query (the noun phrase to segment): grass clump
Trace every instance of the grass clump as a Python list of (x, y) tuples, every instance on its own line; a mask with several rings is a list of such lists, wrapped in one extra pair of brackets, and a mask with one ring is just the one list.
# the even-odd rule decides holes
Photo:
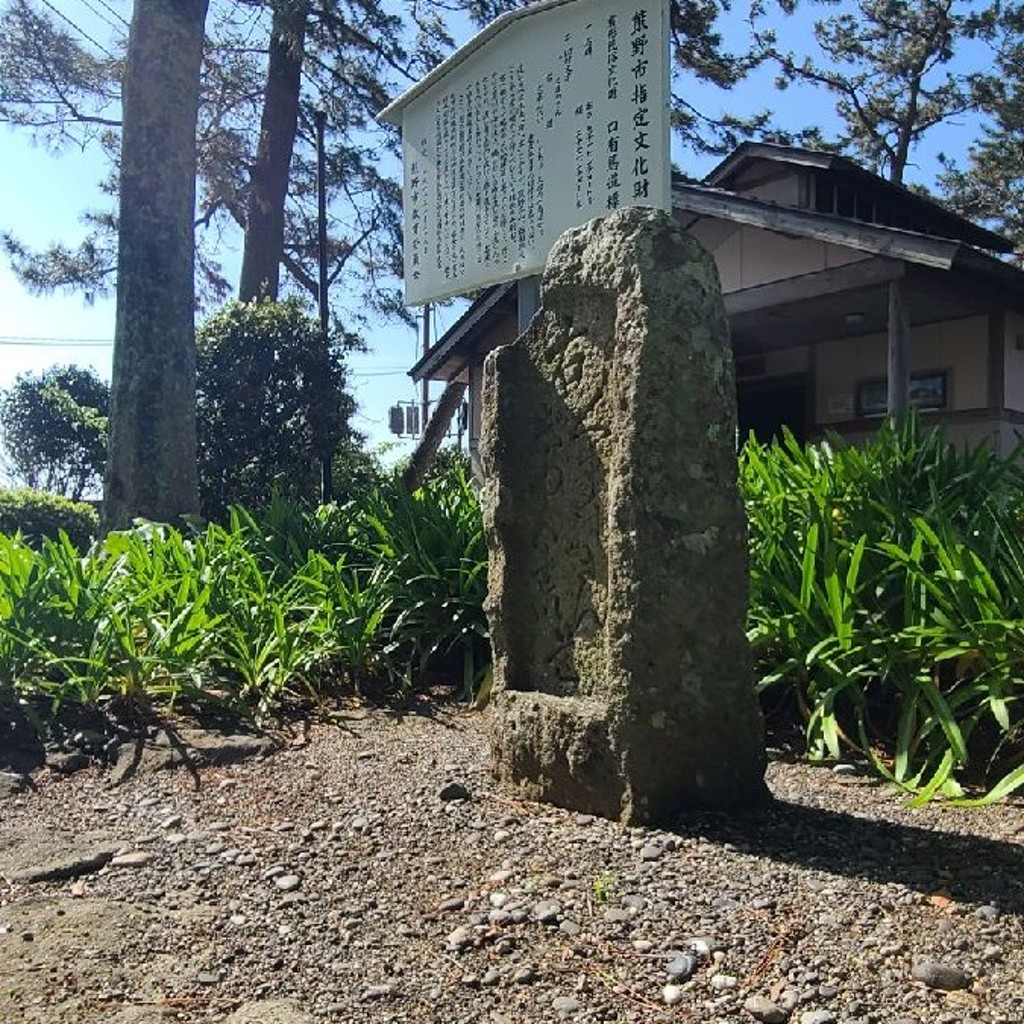
[(469, 685), (486, 664), (487, 637), (482, 609), (486, 564), (478, 509), (464, 476), (453, 473), (410, 495), (388, 481), (356, 503), (312, 509), (279, 498), (258, 515), (234, 508), (227, 525), (213, 524), (188, 532), (150, 523), (112, 535), (83, 555), (67, 536), (45, 541), (37, 552), (18, 536), (0, 536), (0, 676), (9, 695), (58, 709), (63, 703), (95, 704), (107, 699), (221, 706), (254, 718), (268, 717), (287, 693), (319, 698), (345, 687), (378, 684), (395, 688), (439, 679)]
[(860, 449), (834, 439), (803, 447), (789, 436), (768, 448), (749, 442), (741, 457), (741, 483), (750, 521), (751, 593), (748, 627), (758, 661), (762, 700), (768, 712), (802, 722), (810, 755), (837, 758), (851, 749), (869, 758), (878, 770), (926, 799), (937, 792), (959, 795), (958, 776), (989, 785), (988, 799), (995, 799), (1024, 784), (1024, 769), (1019, 763), (1024, 685), (1024, 544), (1021, 539), (1022, 468), (1017, 457), (1000, 458), (988, 447), (960, 450), (913, 419), (885, 427)]

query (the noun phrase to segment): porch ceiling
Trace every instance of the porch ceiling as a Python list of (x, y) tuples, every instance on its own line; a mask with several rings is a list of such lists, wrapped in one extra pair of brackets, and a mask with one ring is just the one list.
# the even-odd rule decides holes
[[(888, 280), (883, 279), (821, 294), (793, 298), (793, 290), (782, 283), (773, 291), (771, 286), (731, 293), (726, 296), (734, 350), (740, 357), (777, 349), (886, 332), (888, 313)], [(931, 274), (910, 267), (906, 276), (907, 300), (911, 325), (958, 319), (987, 312), (997, 307), (998, 301), (989, 288), (981, 284), (971, 288), (969, 281), (956, 286), (948, 273)], [(747, 293), (761, 292), (755, 300)], [(885, 277), (894, 278), (899, 273), (888, 273)]]

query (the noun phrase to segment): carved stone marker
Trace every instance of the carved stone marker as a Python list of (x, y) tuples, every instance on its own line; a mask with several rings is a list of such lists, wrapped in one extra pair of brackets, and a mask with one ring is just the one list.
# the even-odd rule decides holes
[(543, 280), (544, 308), (517, 342), (492, 352), (485, 365), (481, 455), (487, 476), (483, 509), (490, 553), (489, 615), (494, 649), (494, 753), (497, 775), (529, 797), (631, 823), (664, 823), (686, 807), (737, 807), (759, 800), (765, 792), (763, 730), (744, 630), (747, 589), (746, 523), (737, 488), (732, 354), (716, 268), (712, 258), (664, 212), (624, 208), (562, 235), (551, 252)]

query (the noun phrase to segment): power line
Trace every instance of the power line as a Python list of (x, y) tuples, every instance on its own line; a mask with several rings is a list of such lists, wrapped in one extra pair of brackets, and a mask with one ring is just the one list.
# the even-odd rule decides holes
[(86, 32), (70, 18), (55, 7), (47, 0), (40, 0), (41, 3), (74, 29), (78, 34), (90, 42), (95, 46), (103, 53), (112, 60), (116, 60), (113, 54), (108, 50), (94, 38)]
[(79, 338), (53, 338), (33, 336), (0, 336), (0, 346), (9, 347), (63, 347), (67, 348), (88, 347), (110, 347), (114, 344), (112, 340)]
[(115, 31), (119, 31), (119, 27), (105, 15), (95, 8), (89, 0), (79, 0), (93, 15)]
[(129, 27), (129, 21), (123, 17), (120, 13), (113, 8), (104, 0), (96, 0), (99, 4), (107, 10), (123, 24), (127, 27)]

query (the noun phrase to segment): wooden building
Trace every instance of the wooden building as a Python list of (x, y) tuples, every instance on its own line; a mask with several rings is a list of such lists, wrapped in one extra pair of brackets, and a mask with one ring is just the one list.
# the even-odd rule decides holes
[[(1001, 451), (1010, 451), (1024, 425), (1024, 270), (1005, 259), (1012, 243), (912, 191), (892, 184), (838, 155), (768, 144), (745, 143), (732, 153), (701, 183), (673, 182), (674, 215), (713, 254), (719, 270), (735, 355), (740, 432), (768, 440), (785, 424), (800, 438), (814, 438), (829, 428), (854, 440), (874, 430), (888, 408), (916, 405), (927, 419), (944, 422), (951, 439), (974, 443), (987, 438)], [(517, 287), (514, 282), (488, 289), (410, 371), (414, 379), (465, 380), (469, 385), (471, 451), (478, 440), (482, 363), (487, 352), (517, 335)]]

